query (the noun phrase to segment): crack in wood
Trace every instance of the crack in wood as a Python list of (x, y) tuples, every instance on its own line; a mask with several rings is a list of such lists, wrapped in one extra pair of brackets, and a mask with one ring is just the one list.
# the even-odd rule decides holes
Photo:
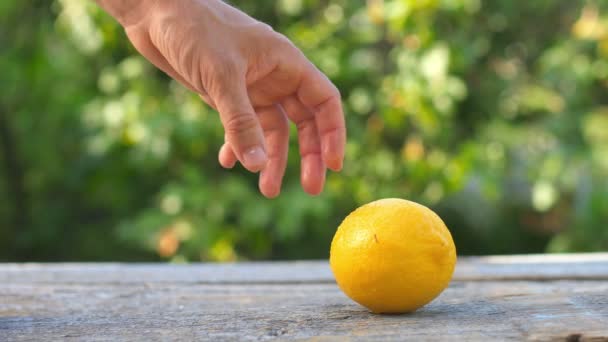
[(574, 334), (570, 334), (567, 336), (566, 337), (566, 341), (569, 342), (579, 342), (581, 340), (582, 334), (578, 333)]

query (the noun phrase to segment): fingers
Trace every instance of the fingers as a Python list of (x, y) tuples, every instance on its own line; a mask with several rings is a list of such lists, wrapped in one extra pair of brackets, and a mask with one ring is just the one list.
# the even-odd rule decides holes
[(321, 143), (318, 128), (314, 116), (296, 97), (292, 96), (284, 100), (282, 103), (290, 119), (296, 124), (298, 131), (298, 135), (299, 149), (301, 157), (301, 181), (303, 189), (308, 193), (312, 195), (317, 195), (322, 191), (325, 181), (326, 167), (321, 154)]
[(220, 149), (218, 158), (219, 160), (220, 165), (225, 168), (230, 169), (234, 167), (237, 161), (237, 158), (229, 144), (225, 142)]
[(263, 130), (268, 150), (268, 161), (264, 169), (261, 171), (259, 181), (259, 188), (262, 194), (269, 198), (273, 198), (279, 195), (282, 181), (284, 175), (287, 162), (289, 138), (289, 124), (286, 116), (280, 105), (276, 105), (258, 109), (257, 114)]
[[(264, 169), (260, 171), (259, 188), (262, 194), (269, 198), (277, 197), (280, 193), (281, 186), (287, 164), (289, 135), (289, 123), (285, 114), (280, 105), (276, 105), (257, 109), (256, 111), (262, 127), (266, 141), (266, 145), (268, 149), (268, 161)], [(219, 160), (221, 165), (226, 168), (233, 168), (237, 159), (228, 143), (224, 143), (219, 153)]]
[(313, 112), (321, 141), (322, 154), (323, 160), (328, 167), (335, 171), (340, 171), (343, 165), (344, 152), (346, 141), (346, 130), (340, 95), (336, 87), (318, 70), (310, 62), (306, 62), (307, 66), (302, 77), (302, 80), (297, 91), (297, 97), (303, 105), (307, 107)]
[(252, 172), (257, 172), (263, 169), (268, 161), (262, 129), (253, 108), (250, 103), (246, 89), (244, 80), (234, 79), (237, 77), (219, 77), (216, 81), (215, 86), (209, 90), (209, 95), (213, 99), (218, 111), (225, 130), (227, 141), (238, 159), (245, 168)]

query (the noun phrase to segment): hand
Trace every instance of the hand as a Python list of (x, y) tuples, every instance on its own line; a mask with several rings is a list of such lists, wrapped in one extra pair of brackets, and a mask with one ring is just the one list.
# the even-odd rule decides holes
[(324, 186), (326, 167), (337, 172), (342, 168), (346, 134), (340, 95), (336, 87), (286, 38), (269, 27), (219, 0), (99, 0), (124, 26), (128, 36), (139, 52), (164, 72), (200, 95), (203, 100), (218, 111), (225, 130), (225, 142), (219, 153), (220, 164), (226, 168), (232, 168), (238, 160), (250, 172), (260, 172), (259, 189), (267, 198), (279, 195), (286, 166), (289, 140), (289, 120), (297, 125), (301, 160), (301, 182), (305, 191), (311, 194), (319, 194)]

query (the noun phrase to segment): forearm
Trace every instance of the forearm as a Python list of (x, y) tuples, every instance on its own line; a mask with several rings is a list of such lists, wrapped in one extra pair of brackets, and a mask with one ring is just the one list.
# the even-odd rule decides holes
[(118, 21), (122, 25), (125, 27), (130, 26), (135, 24), (145, 16), (151, 8), (155, 6), (157, 0), (95, 0), (98, 4), (101, 7)]

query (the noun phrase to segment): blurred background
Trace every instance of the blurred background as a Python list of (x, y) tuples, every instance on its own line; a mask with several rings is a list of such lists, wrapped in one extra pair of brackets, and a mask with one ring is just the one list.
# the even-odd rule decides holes
[(310, 197), (300, 189), (297, 145), (291, 146), (286, 182), (280, 198), (267, 201), (257, 191), (257, 177), (240, 168), (224, 171), (216, 161), (223, 134), (217, 114), (138, 55), (119, 26), (90, 0), (0, 1), (0, 261), (114, 260), (129, 261), (223, 261), (269, 259), (326, 258), (334, 231), (344, 217), (357, 206), (382, 197), (399, 197), (418, 201), (436, 210), (451, 230), (460, 254), (485, 254), (596, 251), (608, 248), (608, 1), (356, 0), (320, 0), (232, 1), (238, 7), (290, 37), (341, 89), (346, 110), (349, 138), (344, 172), (328, 175), (326, 190), (320, 197)]

